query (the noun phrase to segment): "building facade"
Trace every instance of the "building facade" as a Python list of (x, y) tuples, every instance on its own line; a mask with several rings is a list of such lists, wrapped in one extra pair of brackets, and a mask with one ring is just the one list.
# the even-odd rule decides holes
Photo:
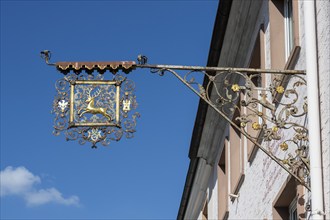
[[(311, 219), (313, 215), (312, 198), (312, 192), (298, 182), (287, 172), (245, 137), (201, 99), (198, 109), (189, 152), (190, 164), (177, 219)], [(220, 0), (212, 37), (208, 61), (208, 66), (253, 68), (260, 69), (277, 69), (306, 70), (306, 38), (304, 12), (304, 0), (266, 0), (262, 1), (250, 0)], [(330, 48), (330, 29), (329, 25), (330, 1), (315, 1), (316, 48), (317, 54), (317, 70), (319, 94), (321, 154), (322, 209), (318, 215), (325, 219), (330, 219), (329, 203), (330, 198), (329, 173), (330, 164), (329, 137), (330, 131), (329, 126)], [(269, 84), (274, 80), (272, 75), (261, 76), (256, 83), (263, 87)], [(275, 142), (261, 142), (266, 149), (272, 147), (275, 152), (280, 151), (279, 144)], [(301, 118), (301, 123), (307, 126), (309, 118)], [(299, 95), (303, 96), (307, 94), (306, 90), (302, 89)], [(255, 130), (247, 128), (247, 132), (253, 133)], [(286, 136), (294, 135), (289, 132), (282, 135)], [(303, 102), (297, 104), (303, 108)], [(204, 85), (208, 82), (205, 78)]]

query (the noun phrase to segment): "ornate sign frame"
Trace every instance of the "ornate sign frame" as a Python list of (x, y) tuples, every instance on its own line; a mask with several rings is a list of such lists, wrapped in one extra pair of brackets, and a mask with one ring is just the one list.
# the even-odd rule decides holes
[[(69, 127), (88, 127), (107, 126), (115, 126), (120, 128), (121, 127), (120, 122), (120, 91), (121, 81), (103, 80), (76, 80), (78, 81), (73, 81), (71, 82), (70, 91), (70, 112)], [(74, 109), (75, 103), (74, 99), (75, 93), (74, 93), (76, 84), (77, 85), (113, 85), (116, 87), (115, 104), (116, 104), (115, 111), (115, 123), (111, 122), (92, 122), (94, 123), (88, 122), (75, 122), (75, 116)]]

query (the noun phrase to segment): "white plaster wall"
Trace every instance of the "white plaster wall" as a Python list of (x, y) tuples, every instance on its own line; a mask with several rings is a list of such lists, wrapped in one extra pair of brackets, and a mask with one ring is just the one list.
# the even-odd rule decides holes
[(215, 166), (213, 166), (213, 168), (209, 184), (208, 193), (208, 218), (211, 219), (217, 219), (218, 217), (218, 194), (217, 171), (217, 167)]
[[(272, 209), (275, 198), (289, 176), (288, 173), (261, 151), (259, 149), (254, 160), (249, 164), (245, 164), (245, 177), (244, 182), (239, 192), (239, 198), (229, 202), (229, 219), (272, 219)], [(322, 145), (324, 177), (324, 197), (325, 203), (326, 219), (330, 219), (329, 206), (330, 208), (330, 197), (329, 174), (330, 170), (329, 145), (330, 126), (329, 119), (330, 112), (329, 112), (330, 64), (329, 43), (330, 45), (330, 28), (329, 24), (330, 18), (330, 1), (316, 1), (317, 15), (318, 46), (320, 93), (320, 98), (322, 141)], [(268, 1), (265, 1), (259, 15), (259, 22), (265, 24), (265, 56), (266, 68), (271, 68), (270, 49), (270, 31), (271, 26), (267, 25), (268, 21)], [(301, 49), (298, 61), (295, 69), (305, 69), (305, 38), (303, 18), (303, 3), (301, 0), (299, 3), (299, 33)], [(210, 184), (208, 197), (209, 219), (217, 219), (217, 186), (214, 182), (216, 178), (216, 166), (210, 180)], [(301, 118), (299, 123), (306, 124), (307, 123), (305, 118)], [(303, 90), (298, 91), (302, 97), (306, 92)], [(255, 31), (257, 35), (258, 29), (257, 27)], [(300, 106), (304, 103), (301, 101)], [(267, 86), (269, 84), (269, 77)]]

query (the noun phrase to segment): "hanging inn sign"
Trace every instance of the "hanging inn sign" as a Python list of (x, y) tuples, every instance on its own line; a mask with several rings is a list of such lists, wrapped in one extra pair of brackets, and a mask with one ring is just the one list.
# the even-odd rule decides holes
[[(55, 86), (57, 92), (53, 102), (52, 112), (55, 116), (54, 121), (54, 135), (59, 135), (63, 132), (67, 140), (77, 140), (80, 144), (91, 143), (94, 149), (98, 143), (107, 146), (112, 141), (118, 141), (124, 136), (130, 139), (135, 131), (136, 121), (140, 114), (135, 111), (137, 104), (134, 92), (135, 87), (134, 82), (119, 74), (114, 74), (119, 71), (128, 72), (132, 70), (134, 62), (59, 62), (55, 64), (58, 71), (62, 73), (64, 77), (56, 81)], [(106, 70), (114, 73), (111, 79), (106, 79)], [(50, 52), (43, 52), (42, 54), (48, 62)]]
[[(63, 74), (63, 78), (57, 80), (55, 85), (57, 94), (54, 99), (52, 111), (55, 117), (54, 122), (54, 135), (64, 134), (67, 140), (77, 140), (80, 144), (91, 143), (94, 149), (98, 143), (107, 146), (112, 141), (118, 141), (124, 136), (128, 138), (133, 137), (137, 121), (140, 116), (136, 110), (137, 103), (134, 91), (135, 87), (134, 82), (127, 78), (127, 73), (139, 68), (145, 68), (162, 76), (167, 72), (173, 75), (228, 122), (232, 126), (249, 140), (308, 189), (310, 189), (309, 182), (309, 153), (308, 131), (306, 127), (307, 111), (307, 98), (304, 92), (306, 90), (305, 71), (297, 70), (282, 70), (189, 66), (167, 65), (153, 65), (147, 64), (147, 57), (139, 55), (138, 62), (131, 61), (111, 62), (64, 62), (50, 63), (50, 51), (42, 51), (41, 56), (48, 65), (55, 66), (58, 71)], [(266, 75), (270, 76), (269, 85), (265, 86), (261, 82)], [(204, 82), (197, 82), (195, 74), (202, 74)]]

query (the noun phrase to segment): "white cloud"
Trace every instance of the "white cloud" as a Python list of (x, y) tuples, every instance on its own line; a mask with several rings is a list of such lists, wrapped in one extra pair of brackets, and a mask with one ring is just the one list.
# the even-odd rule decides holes
[(40, 178), (37, 176), (35, 176), (24, 167), (17, 167), (15, 170), (13, 167), (9, 166), (4, 169), (4, 170), (0, 172), (0, 184), (1, 188), (0, 189), (0, 195), (2, 196), (14, 194), (21, 194), (31, 190), (34, 184), (40, 183)]
[(6, 196), (15, 195), (23, 198), (28, 206), (36, 206), (43, 205), (49, 203), (55, 203), (69, 206), (72, 205), (79, 206), (79, 197), (75, 196), (71, 196), (67, 198), (63, 197), (61, 192), (54, 188), (42, 189), (37, 189), (36, 185), (41, 183), (40, 177), (35, 175), (28, 170), (24, 167), (20, 167), (14, 168), (8, 165), (4, 170), (0, 172), (0, 197)]
[(53, 202), (65, 205), (79, 205), (79, 198), (76, 196), (72, 196), (68, 198), (64, 199), (62, 195), (57, 189), (53, 188), (48, 188), (50, 189), (42, 189), (32, 193), (28, 193), (25, 198), (27, 202), (28, 205), (33, 206), (41, 205), (47, 203)]

